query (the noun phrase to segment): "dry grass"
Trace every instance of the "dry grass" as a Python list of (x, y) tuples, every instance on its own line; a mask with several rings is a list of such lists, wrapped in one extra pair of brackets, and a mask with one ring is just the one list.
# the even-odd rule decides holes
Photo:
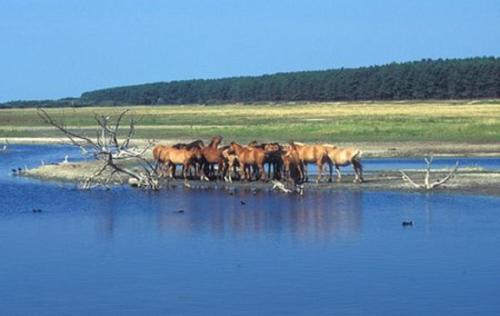
[[(63, 121), (69, 126), (82, 129), (94, 127), (94, 114), (113, 114), (130, 107), (130, 115), (139, 119), (138, 136), (158, 138), (187, 138), (206, 137), (216, 134), (222, 134), (239, 140), (262, 139), (317, 141), (341, 140), (346, 141), (386, 141), (401, 140), (428, 141), (495, 142), (500, 141), (500, 105), (486, 102), (430, 102), (426, 103), (396, 102), (376, 103), (334, 103), (259, 105), (225, 105), (203, 106), (199, 105), (169, 106), (97, 107), (82, 108), (48, 109), (49, 114)], [(46, 128), (38, 117), (35, 109), (2, 109), (0, 113), (0, 137), (47, 136), (58, 136), (51, 128)]]

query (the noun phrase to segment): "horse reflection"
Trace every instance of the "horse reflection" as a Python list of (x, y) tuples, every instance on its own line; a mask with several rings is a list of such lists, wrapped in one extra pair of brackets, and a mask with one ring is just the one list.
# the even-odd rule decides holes
[[(283, 196), (265, 192), (254, 195), (242, 192), (232, 195), (219, 191), (220, 192), (205, 192), (200, 196), (191, 196), (191, 192), (185, 197), (181, 197), (184, 209), (190, 210), (181, 215), (176, 214), (166, 206), (164, 211), (158, 213), (158, 228), (165, 231), (182, 232), (192, 234), (208, 234), (218, 237), (238, 238), (252, 235), (273, 236), (273, 238), (291, 238), (295, 240), (312, 241), (326, 241), (331, 239), (355, 236), (362, 230), (363, 192), (359, 191), (345, 192), (309, 192), (305, 197), (291, 196)], [(240, 200), (245, 200), (247, 204), (241, 205)]]

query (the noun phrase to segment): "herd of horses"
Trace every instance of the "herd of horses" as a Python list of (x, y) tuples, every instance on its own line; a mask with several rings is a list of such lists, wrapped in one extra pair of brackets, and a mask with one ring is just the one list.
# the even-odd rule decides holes
[[(187, 144), (181, 143), (170, 146), (156, 145), (153, 149), (153, 156), (157, 164), (158, 172), (162, 177), (175, 178), (177, 166), (182, 166), (182, 176), (186, 181), (189, 177), (193, 177), (208, 181), (218, 179), (232, 182), (233, 177), (237, 177), (243, 181), (261, 180), (266, 181), (270, 179), (292, 181), (296, 183), (308, 182), (307, 164), (316, 164), (318, 171), (316, 182), (322, 181), (325, 165), (329, 165), (329, 182), (333, 181), (333, 166), (337, 174), (337, 182), (342, 178), (340, 167), (349, 165), (353, 166), (355, 174), (354, 182), (363, 182), (361, 158), (361, 150), (354, 148), (340, 148), (336, 146), (327, 144), (318, 144), (308, 145), (296, 142), (283, 145), (276, 143), (258, 143), (254, 141), (245, 146), (232, 141), (229, 145), (221, 146), (223, 136), (214, 136), (207, 146), (201, 139)], [(268, 168), (267, 175), (265, 169), (266, 163)]]

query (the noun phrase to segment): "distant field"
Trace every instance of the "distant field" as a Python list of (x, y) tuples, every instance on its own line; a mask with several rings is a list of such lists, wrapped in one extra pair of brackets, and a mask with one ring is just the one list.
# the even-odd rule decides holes
[[(392, 102), (378, 103), (329, 103), (274, 105), (154, 106), (132, 106), (129, 116), (138, 119), (137, 137), (142, 138), (169, 139), (181, 139), (206, 138), (219, 134), (228, 139), (247, 141), (252, 139), (286, 141), (290, 140), (331, 142), (340, 141), (346, 142), (369, 141), (440, 141), (463, 142), (500, 142), (500, 104), (489, 102), (440, 102), (426, 103)], [(9, 137), (53, 137), (62, 136), (59, 132), (45, 125), (38, 116), (35, 109), (1, 109), (0, 114), (0, 138)], [(94, 114), (115, 115), (127, 107), (89, 107), (87, 108), (59, 108), (47, 110), (53, 117), (66, 123), (70, 128), (86, 130), (91, 136), (94, 125)]]

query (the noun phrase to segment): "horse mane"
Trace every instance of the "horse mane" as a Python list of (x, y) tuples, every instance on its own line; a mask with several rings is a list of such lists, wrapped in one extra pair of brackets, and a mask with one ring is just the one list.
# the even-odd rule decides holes
[(300, 142), (293, 141), (290, 143), (294, 145), (305, 146), (305, 144)]
[(186, 149), (190, 150), (191, 149), (195, 147), (200, 148), (200, 150), (203, 146), (204, 148), (204, 144), (202, 140), (198, 140), (194, 141), (188, 144), (186, 144)]

